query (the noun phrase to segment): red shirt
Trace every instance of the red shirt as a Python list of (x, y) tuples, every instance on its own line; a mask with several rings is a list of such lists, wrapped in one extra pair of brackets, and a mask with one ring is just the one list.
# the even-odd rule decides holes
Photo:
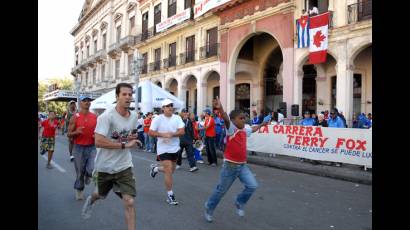
[(215, 127), (215, 122), (213, 118), (211, 117), (207, 117), (209, 118), (205, 119), (204, 126), (210, 126), (206, 129), (205, 136), (208, 137), (214, 137), (216, 136)]
[(224, 154), (224, 158), (228, 161), (230, 161), (236, 163), (246, 163), (247, 158), (246, 149), (247, 148), (246, 143), (247, 139), (246, 135), (246, 131), (238, 129), (237, 128), (235, 132), (232, 136), (227, 136), (226, 141), (226, 148)]
[(198, 122), (197, 121), (193, 121), (192, 123), (194, 131), (194, 138), (196, 139), (200, 139), (199, 136), (199, 131), (195, 128), (198, 128), (197, 125)]
[(52, 124), (50, 124), (50, 120), (48, 118), (41, 123), (42, 128), (43, 126), (44, 128), (42, 135), (44, 137), (55, 137), (55, 130), (56, 130), (58, 126), (58, 122), (55, 118)]
[(149, 118), (145, 119), (144, 120), (144, 132), (147, 133), (148, 133), (152, 120), (153, 119), (147, 119)]
[(76, 113), (75, 116), (75, 130), (79, 127), (84, 127), (82, 131), (82, 134), (79, 134), (74, 137), (74, 142), (75, 144), (84, 145), (93, 145), (95, 141), (94, 138), (94, 133), (97, 121), (97, 116), (93, 113), (89, 112), (86, 114), (80, 113)]

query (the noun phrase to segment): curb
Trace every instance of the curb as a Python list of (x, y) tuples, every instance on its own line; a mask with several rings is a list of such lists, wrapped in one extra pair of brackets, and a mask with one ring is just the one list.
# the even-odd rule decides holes
[[(304, 173), (313, 175), (326, 177), (348, 181), (358, 183), (369, 185), (372, 185), (372, 173), (368, 171), (364, 171), (357, 168), (352, 168), (347, 166), (339, 167), (330, 166), (321, 164), (322, 165), (314, 165), (296, 160), (282, 159), (278, 157), (268, 157), (268, 154), (264, 153), (256, 153), (259, 155), (252, 155), (248, 154), (248, 163), (249, 163), (282, 169), (292, 171)], [(223, 154), (221, 151), (217, 151), (217, 158), (223, 158)]]

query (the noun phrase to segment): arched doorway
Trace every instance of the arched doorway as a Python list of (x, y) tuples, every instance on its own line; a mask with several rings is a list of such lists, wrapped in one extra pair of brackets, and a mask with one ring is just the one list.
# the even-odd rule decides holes
[(161, 88), (162, 88), (162, 84), (159, 80), (157, 83), (156, 81), (156, 85), (160, 87)]
[(362, 49), (357, 55), (354, 59), (353, 88), (353, 114), (356, 115), (359, 113), (366, 113), (364, 114), (372, 113), (372, 52), (372, 47), (370, 43), (367, 47)]
[(317, 73), (315, 68), (314, 65), (308, 64), (310, 65), (304, 65), (303, 68), (304, 76), (303, 74), (302, 85), (303, 83), (302, 92), (302, 112), (306, 111), (310, 111), (312, 113), (316, 113), (316, 81)]
[(186, 81), (186, 94), (185, 101), (186, 99), (185, 107), (187, 110), (196, 114), (197, 112), (198, 101), (197, 99), (198, 95), (197, 86), (197, 80), (195, 76), (193, 75), (188, 75)]
[(170, 81), (168, 89), (171, 94), (177, 97), (178, 97), (178, 83), (176, 79), (174, 79), (170, 80)]
[(206, 100), (205, 107), (209, 107), (208, 108), (212, 107), (212, 100), (216, 98), (217, 96), (220, 97), (220, 76), (218, 72), (214, 71), (211, 71), (213, 72), (210, 72), (206, 80)]
[[(283, 101), (283, 84), (281, 66), (283, 62), (282, 52), (278, 42), (272, 35), (264, 32), (259, 32), (247, 39), (240, 48), (235, 63), (235, 79), (234, 108), (243, 110), (249, 114), (254, 110), (258, 112), (264, 110), (268, 110), (272, 111), (279, 108), (279, 104)], [(233, 93), (228, 91), (228, 94)]]

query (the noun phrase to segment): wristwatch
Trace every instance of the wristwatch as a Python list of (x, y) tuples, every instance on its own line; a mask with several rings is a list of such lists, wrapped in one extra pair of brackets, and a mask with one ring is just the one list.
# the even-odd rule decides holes
[(125, 146), (126, 142), (121, 142), (121, 149), (125, 149)]

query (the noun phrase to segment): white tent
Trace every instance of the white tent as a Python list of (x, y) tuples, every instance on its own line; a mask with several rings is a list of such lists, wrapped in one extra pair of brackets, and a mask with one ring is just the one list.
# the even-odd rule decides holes
[[(174, 102), (174, 106), (178, 111), (182, 109), (184, 105), (184, 102), (165, 90), (148, 80), (139, 82), (139, 89), (141, 90), (139, 107), (141, 112), (145, 113), (152, 112), (154, 108), (161, 108), (161, 101), (167, 98)], [(115, 89), (103, 95), (91, 102), (90, 108), (93, 112), (101, 114), (105, 109), (115, 106), (116, 102)], [(131, 103), (131, 107), (135, 107), (135, 103)], [(134, 90), (135, 92), (135, 85)]]

